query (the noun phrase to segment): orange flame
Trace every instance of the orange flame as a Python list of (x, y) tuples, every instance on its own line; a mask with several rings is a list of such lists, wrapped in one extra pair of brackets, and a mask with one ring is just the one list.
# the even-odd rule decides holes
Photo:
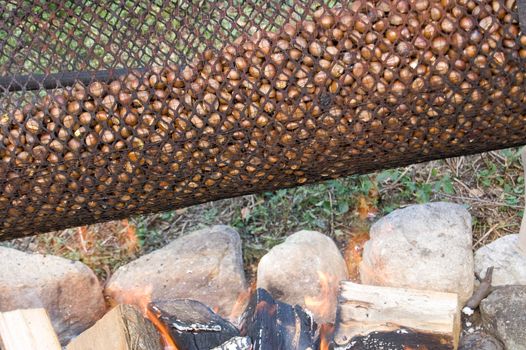
[(249, 287), (245, 291), (240, 292), (232, 309), (228, 318), (230, 322), (236, 325), (239, 325), (239, 321), (253, 292), (255, 291), (256, 287), (256, 283), (254, 280)]
[(356, 210), (358, 214), (359, 219), (363, 221), (364, 221), (369, 218), (375, 217), (378, 212), (378, 210), (376, 207), (374, 203), (374, 198), (369, 197), (362, 195), (361, 194), (358, 198), (358, 202)]
[(161, 336), (164, 346), (164, 350), (178, 350), (178, 348), (171, 336), (167, 326), (162, 322), (157, 314), (153, 312), (150, 308), (146, 307), (146, 317), (152, 322), (159, 332)]
[(128, 219), (125, 219), (121, 221), (123, 227), (122, 231), (125, 232), (125, 248), (128, 254), (130, 255), (137, 252), (139, 248), (139, 239), (138, 239), (135, 225), (131, 224), (130, 223)]
[(352, 282), (360, 282), (359, 271), (359, 266), (362, 259), (363, 250), (365, 243), (370, 239), (368, 232), (361, 232), (356, 234), (350, 234), (352, 235), (347, 244), (344, 254), (344, 258), (346, 262), (349, 274), (349, 280)]
[(147, 318), (154, 324), (160, 334), (164, 346), (164, 350), (179, 350), (175, 342), (171, 336), (167, 326), (160, 320), (158, 315), (149, 308), (148, 305), (151, 301), (152, 290), (152, 286), (148, 286), (143, 289), (137, 290), (132, 293), (119, 296), (118, 302), (126, 304), (135, 305), (143, 314)]
[(321, 325), (320, 330), (320, 345), (319, 350), (329, 350), (329, 348), (334, 331), (334, 325), (330, 323), (326, 323)]
[(334, 279), (334, 277), (319, 271), (318, 271), (320, 290), (319, 294), (314, 296), (305, 296), (304, 301), (306, 308), (325, 319), (329, 318), (333, 311), (331, 308), (335, 305), (331, 301), (335, 296), (334, 284), (330, 282)]
[(78, 228), (79, 243), (84, 254), (88, 253), (88, 249), (87, 245), (88, 245), (87, 241), (89, 240), (88, 236), (89, 232), (87, 226), (82, 226)]

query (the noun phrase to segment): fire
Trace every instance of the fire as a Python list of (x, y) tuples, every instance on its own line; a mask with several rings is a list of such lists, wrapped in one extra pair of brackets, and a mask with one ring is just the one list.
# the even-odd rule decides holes
[(378, 212), (378, 210), (374, 204), (375, 197), (376, 199), (378, 194), (371, 194), (370, 192), (369, 196), (360, 195), (358, 198), (357, 212), (360, 220), (364, 221), (369, 218), (374, 218)]
[(129, 304), (137, 306), (144, 316), (152, 322), (157, 329), (161, 336), (162, 341), (164, 345), (164, 350), (179, 350), (175, 342), (171, 336), (168, 327), (162, 322), (157, 314), (148, 305), (151, 303), (152, 287), (148, 286), (143, 289), (134, 291), (134, 293), (127, 294), (119, 298), (118, 302), (125, 304)]
[(77, 233), (78, 231), (79, 241), (80, 245), (83, 253), (87, 254), (88, 253), (88, 249), (87, 244), (88, 239), (87, 237), (89, 232), (86, 225), (81, 227), (79, 227)]
[(146, 316), (154, 325), (157, 329), (161, 335), (162, 340), (164, 345), (164, 350), (178, 350), (178, 348), (171, 336), (167, 326), (160, 320), (159, 315), (155, 313), (152, 309), (146, 306)]
[(233, 307), (228, 318), (230, 322), (236, 325), (239, 325), (239, 321), (253, 292), (255, 291), (256, 287), (256, 282), (254, 281), (248, 288), (240, 293), (239, 294)]
[(348, 242), (344, 254), (344, 258), (346, 262), (349, 274), (349, 280), (353, 282), (360, 282), (359, 273), (359, 266), (362, 259), (362, 255), (365, 242), (369, 241), (369, 236), (368, 232), (360, 232), (355, 234), (351, 233), (351, 237)]
[(334, 298), (335, 292), (333, 287), (334, 283), (331, 283), (334, 277), (319, 271), (318, 272), (320, 288), (320, 293), (315, 296), (305, 296), (304, 301), (306, 308), (319, 315), (321, 315), (325, 318), (329, 318), (332, 312), (333, 303), (330, 301)]
[(379, 211), (376, 204), (380, 196), (378, 189), (375, 186), (370, 189), (368, 195), (359, 195), (356, 211), (357, 215), (357, 219), (352, 230), (349, 234), (350, 237), (348, 241), (344, 256), (348, 268), (349, 276), (349, 280), (353, 282), (359, 282), (359, 266), (362, 259), (362, 255), (365, 242), (369, 240), (369, 235), (370, 219), (375, 217)]
[(126, 250), (129, 255), (131, 255), (137, 252), (139, 248), (140, 242), (139, 244), (139, 239), (137, 235), (136, 228), (132, 223), (131, 225), (128, 219), (125, 219), (121, 221), (123, 227), (122, 232), (124, 233), (125, 241), (124, 245)]
[(329, 350), (329, 349), (331, 342), (332, 337), (334, 333), (334, 325), (330, 323), (326, 323), (321, 325), (320, 330), (320, 345), (319, 350)]

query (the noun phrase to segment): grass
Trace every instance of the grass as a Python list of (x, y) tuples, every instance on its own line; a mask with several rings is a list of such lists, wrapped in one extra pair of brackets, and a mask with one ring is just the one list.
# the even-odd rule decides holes
[(82, 261), (94, 269), (102, 280), (106, 279), (115, 269), (140, 255), (161, 247), (178, 236), (202, 227), (217, 224), (226, 224), (235, 227), (242, 237), (246, 272), (251, 276), (255, 273), (259, 259), (270, 249), (284, 240), (286, 236), (298, 230), (305, 229), (317, 230), (331, 236), (343, 250), (350, 239), (366, 232), (374, 221), (394, 210), (411, 204), (442, 200), (464, 204), (471, 213), (473, 220), (474, 249), (504, 235), (518, 232), (523, 211), (524, 180), (519, 152), (516, 148), (472, 156), (454, 158), (386, 170), (367, 175), (353, 176), (297, 188), (222, 200), (173, 211), (89, 226), (83, 229), (71, 229), (3, 243), (20, 249), (64, 256), (71, 259)]

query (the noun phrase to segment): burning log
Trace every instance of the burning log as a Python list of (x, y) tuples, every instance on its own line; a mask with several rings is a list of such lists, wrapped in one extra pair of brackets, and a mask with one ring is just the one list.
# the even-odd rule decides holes
[(153, 324), (148, 320), (143, 317), (139, 310), (130, 305), (123, 305), (121, 304), (111, 310), (101, 319), (90, 328), (84, 332), (67, 345), (67, 350), (94, 350), (105, 349), (134, 350), (163, 350), (160, 340), (160, 336)]
[(460, 332), (460, 310), (457, 294), (439, 292), (363, 285), (345, 281), (341, 283), (341, 289), (337, 314), (334, 342), (341, 349), (383, 349), (387, 350), (404, 349), (408, 350), (424, 348), (438, 350), (457, 349)]
[[(168, 301), (158, 301), (148, 304), (149, 311), (163, 323), (167, 328), (170, 335), (179, 349), (184, 350), (198, 350), (209, 349), (217, 347), (222, 350), (221, 346), (233, 338), (239, 336), (239, 332), (237, 328), (229, 322), (219, 316), (209, 308), (203, 304), (197, 301), (186, 299), (177, 299)], [(236, 349), (235, 344), (230, 347), (226, 347), (223, 349)]]
[(8, 312), (0, 313), (0, 348), (3, 350), (60, 350), (61, 346), (45, 309), (42, 308), (38, 309), (34, 309), (16, 310)]
[(248, 337), (242, 337), (238, 336), (233, 338), (219, 346), (212, 349), (210, 350), (251, 350), (252, 348), (252, 343), (250, 338)]
[(318, 349), (319, 345), (317, 323), (298, 305), (293, 306), (273, 299), (271, 295), (265, 290), (260, 288), (255, 291), (242, 317), (241, 334), (249, 336), (252, 340), (253, 346), (253, 350), (265, 350)]

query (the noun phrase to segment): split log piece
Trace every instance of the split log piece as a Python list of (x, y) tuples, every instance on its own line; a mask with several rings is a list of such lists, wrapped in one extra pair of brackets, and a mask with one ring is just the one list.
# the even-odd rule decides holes
[(101, 319), (92, 326), (70, 342), (65, 350), (99, 350), (103, 349), (134, 350), (162, 350), (161, 338), (156, 328), (148, 319), (144, 318), (140, 311), (131, 305), (125, 305), (121, 304), (112, 309)]
[(370, 349), (399, 350), (421, 349), (448, 350), (457, 348), (460, 332), (460, 308), (457, 294), (423, 290), (419, 290), (363, 285), (345, 281), (341, 285), (334, 338), (335, 345), (340, 349)]
[(0, 348), (3, 350), (61, 350), (61, 347), (46, 310), (42, 308), (30, 309), (17, 310), (0, 313)]

